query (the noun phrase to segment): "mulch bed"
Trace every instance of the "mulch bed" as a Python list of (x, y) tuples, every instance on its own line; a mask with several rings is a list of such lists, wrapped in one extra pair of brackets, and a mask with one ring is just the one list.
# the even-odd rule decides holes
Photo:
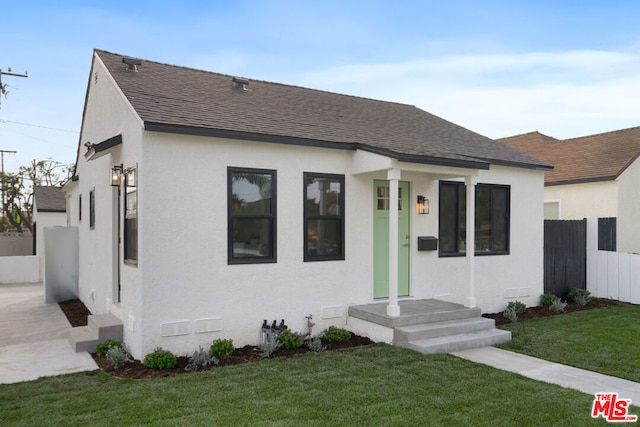
[[(585, 306), (582, 306), (573, 302), (567, 302), (564, 313), (557, 313), (552, 311), (547, 307), (537, 306), (539, 307), (528, 307), (526, 313), (518, 316), (518, 322), (540, 317), (556, 316), (568, 313), (598, 308), (622, 305), (630, 305), (629, 303), (607, 299), (595, 298), (590, 298), (588, 302)], [(500, 313), (495, 313), (491, 314), (483, 314), (483, 317), (491, 318), (495, 320), (497, 326), (511, 323), (511, 321), (506, 318)]]
[[(168, 370), (157, 370), (146, 368), (141, 361), (137, 360), (126, 362), (116, 367), (104, 356), (97, 356), (94, 352), (92, 356), (99, 367), (104, 371), (119, 378), (146, 379), (173, 376), (188, 373), (185, 368), (189, 362), (189, 357), (183, 356), (178, 357), (176, 368)], [(88, 317), (91, 313), (80, 300), (76, 299), (58, 303), (72, 327), (86, 326)], [(240, 348), (236, 348), (230, 356), (219, 358), (218, 366), (226, 366), (259, 361), (263, 360), (261, 350), (254, 346), (248, 345)], [(337, 342), (323, 343), (327, 351), (332, 351), (374, 344), (369, 338), (351, 334), (350, 340), (345, 342)], [(310, 351), (305, 347), (289, 350), (278, 349), (272, 354), (271, 358), (291, 357), (300, 354), (308, 353)], [(214, 366), (207, 369), (216, 369)]]
[[(155, 370), (147, 368), (138, 360), (123, 363), (117, 367), (113, 366), (105, 357), (92, 354), (97, 365), (104, 371), (118, 378), (146, 379), (173, 376), (188, 373), (185, 369), (189, 361), (189, 357), (183, 356), (178, 357), (178, 362), (176, 368), (169, 370)], [(263, 360), (261, 350), (254, 346), (249, 345), (235, 349), (232, 355), (220, 358), (217, 366), (227, 366), (255, 362)], [(73, 327), (87, 325), (87, 316), (91, 313), (80, 300), (71, 300), (59, 303), (62, 310)], [(630, 305), (628, 303), (606, 299), (591, 298), (587, 305), (583, 306), (570, 302), (566, 305), (564, 313), (568, 313), (597, 308), (601, 308), (620, 305)], [(331, 351), (373, 344), (373, 340), (353, 334), (348, 342), (338, 343), (323, 343), (327, 351)], [(524, 315), (518, 315), (518, 321), (525, 321), (533, 318), (562, 315), (563, 313), (555, 313), (545, 307), (529, 307)], [(310, 352), (305, 346), (297, 349), (287, 350), (278, 349), (272, 354), (272, 358), (290, 357)], [(483, 317), (491, 318), (495, 320), (497, 326), (512, 323), (500, 313), (492, 314), (483, 314)], [(215, 369), (214, 366), (207, 369)]]

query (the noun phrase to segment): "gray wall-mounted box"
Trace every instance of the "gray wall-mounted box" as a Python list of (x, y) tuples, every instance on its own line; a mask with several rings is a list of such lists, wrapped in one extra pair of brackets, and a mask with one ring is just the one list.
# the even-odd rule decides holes
[(432, 236), (419, 236), (418, 239), (418, 251), (430, 251), (437, 250), (438, 248), (438, 240), (436, 237)]

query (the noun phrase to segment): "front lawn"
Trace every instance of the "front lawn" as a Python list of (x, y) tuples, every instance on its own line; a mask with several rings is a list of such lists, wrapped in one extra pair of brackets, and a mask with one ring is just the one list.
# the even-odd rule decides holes
[(640, 305), (619, 305), (548, 317), (534, 319), (500, 326), (501, 329), (512, 331), (512, 341), (498, 346), (501, 348), (548, 360), (634, 381), (640, 383), (640, 360), (638, 353), (640, 346)]
[(299, 356), (218, 368), (205, 372), (151, 380), (116, 379), (100, 371), (40, 379), (36, 381), (0, 386), (0, 425), (104, 426), (143, 425), (244, 425), (391, 426), (444, 425), (536, 426), (545, 425), (563, 426), (606, 425), (606, 420), (590, 418), (593, 396), (527, 378), (448, 355), (424, 355), (408, 350), (382, 344), (354, 349)]

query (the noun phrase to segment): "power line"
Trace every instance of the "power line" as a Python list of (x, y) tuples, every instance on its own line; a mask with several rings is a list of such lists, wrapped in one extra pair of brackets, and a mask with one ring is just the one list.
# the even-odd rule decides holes
[(33, 127), (41, 128), (45, 129), (58, 131), (65, 132), (74, 133), (78, 134), (79, 132), (77, 131), (58, 128), (49, 127), (41, 125), (38, 125), (27, 123), (15, 121), (0, 119), (0, 122), (5, 123), (10, 123)]

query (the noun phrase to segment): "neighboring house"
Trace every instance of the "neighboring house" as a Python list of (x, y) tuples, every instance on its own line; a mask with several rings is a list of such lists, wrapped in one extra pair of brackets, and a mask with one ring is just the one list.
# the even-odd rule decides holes
[[(398, 298), (417, 299), (437, 298), (496, 313), (514, 298), (534, 306), (543, 290), (543, 173), (550, 165), (411, 106), (241, 78), (131, 58), (96, 49), (90, 71), (74, 178), (66, 185), (71, 225), (79, 227), (79, 296), (94, 314), (111, 312), (124, 323), (124, 339), (131, 353), (138, 359), (158, 346), (183, 354), (208, 345), (214, 338), (232, 338), (235, 345), (258, 344), (263, 320), (284, 319), (293, 330), (305, 331), (305, 316), (312, 315), (318, 332), (330, 325), (347, 326), (349, 306), (385, 300), (390, 317), (400, 312)], [(466, 254), (466, 247), (475, 246), (476, 250)]]
[(43, 280), (45, 248), (44, 247), (44, 227), (63, 226), (67, 225), (66, 204), (66, 199), (64, 191), (60, 187), (42, 186), (33, 186), (33, 218), (34, 254), (39, 257), (39, 274), (40, 280)]
[(640, 253), (640, 175), (640, 127), (626, 129), (564, 140), (560, 140), (534, 132), (505, 138), (498, 140), (511, 147), (546, 161), (554, 165), (554, 170), (545, 172), (545, 219), (581, 219), (591, 217), (617, 217), (617, 250), (621, 252), (631, 252)]

